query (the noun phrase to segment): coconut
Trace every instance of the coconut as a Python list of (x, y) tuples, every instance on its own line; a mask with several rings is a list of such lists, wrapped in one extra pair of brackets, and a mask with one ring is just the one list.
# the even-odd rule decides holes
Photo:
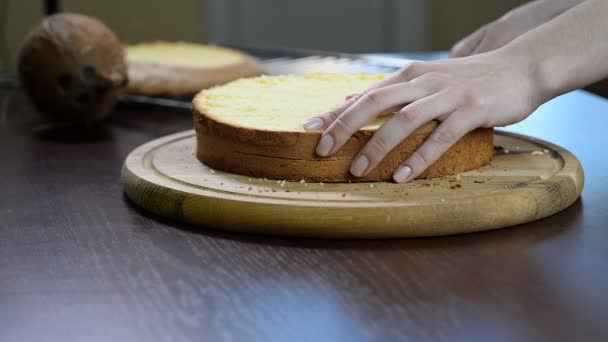
[(53, 121), (77, 123), (90, 123), (108, 115), (127, 85), (127, 66), (122, 45), (112, 31), (99, 20), (84, 15), (64, 13), (47, 17), (29, 33), (21, 49), (18, 66), (20, 77), (25, 88), (40, 111)]

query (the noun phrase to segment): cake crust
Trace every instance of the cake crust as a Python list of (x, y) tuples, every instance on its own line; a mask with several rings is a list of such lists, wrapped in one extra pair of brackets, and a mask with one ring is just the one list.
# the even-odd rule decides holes
[(240, 56), (239, 62), (213, 67), (193, 67), (158, 63), (144, 62), (136, 60), (128, 60), (128, 72), (129, 82), (127, 88), (127, 92), (134, 95), (158, 96), (162, 95), (175, 96), (183, 96), (197, 93), (201, 90), (216, 85), (220, 85), (239, 78), (260, 75), (263, 71), (261, 65), (251, 57), (237, 50), (222, 48)]
[[(250, 128), (221, 122), (210, 113), (195, 99), (193, 109), (193, 119), (197, 137), (196, 157), (205, 165), (219, 170), (253, 177), (293, 181), (322, 182), (371, 181), (391, 181), (394, 170), (404, 162), (426, 139), (439, 123), (435, 121), (429, 122), (417, 130), (388, 154), (378, 167), (365, 177), (360, 178), (352, 176), (349, 172), (350, 163), (375, 132), (375, 129), (363, 129), (358, 132), (332, 157), (321, 157), (314, 153), (322, 132), (283, 132)], [(479, 168), (491, 161), (494, 155), (493, 128), (479, 128), (466, 135), (436, 162), (417, 178), (430, 178), (450, 175)]]

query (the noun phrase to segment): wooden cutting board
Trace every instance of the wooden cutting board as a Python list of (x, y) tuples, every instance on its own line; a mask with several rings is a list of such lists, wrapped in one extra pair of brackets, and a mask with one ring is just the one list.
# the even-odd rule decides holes
[(195, 158), (195, 131), (187, 131), (158, 139), (145, 144), (134, 150), (125, 160), (122, 176), (125, 192), (132, 201), (147, 210), (165, 217), (211, 228), (254, 233), (317, 237), (354, 238), (377, 238), (433, 236), (481, 231), (511, 226), (543, 218), (569, 207), (580, 196), (584, 181), (583, 169), (577, 159), (567, 150), (547, 142), (511, 133), (497, 132), (495, 136), (496, 156), (491, 165), (455, 176), (416, 181), (406, 184), (384, 183), (302, 183), (251, 178), (210, 169)]

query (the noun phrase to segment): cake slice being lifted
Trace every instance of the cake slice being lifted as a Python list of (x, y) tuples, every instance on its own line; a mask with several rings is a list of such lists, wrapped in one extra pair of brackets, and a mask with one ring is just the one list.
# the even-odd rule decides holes
[(251, 57), (242, 52), (232, 49), (216, 46), (182, 42), (154, 42), (126, 46), (125, 50), (127, 58), (129, 82), (127, 90), (130, 94), (143, 95), (162, 95), (179, 96), (195, 94), (205, 88), (221, 84), (243, 77), (258, 75), (262, 72), (261, 66)]
[[(321, 182), (342, 182), (351, 180), (376, 181), (391, 180), (393, 171), (423, 143), (438, 123), (433, 121), (421, 127), (391, 152), (373, 172), (363, 178), (357, 178), (349, 174), (349, 164), (387, 117), (382, 117), (364, 127), (349, 140), (340, 151), (333, 156), (325, 158), (315, 155), (315, 149), (322, 132), (306, 132), (302, 126), (305, 120), (334, 108), (343, 102), (346, 96), (360, 92), (382, 79), (386, 75), (352, 74), (322, 74), (318, 73), (301, 76), (265, 76), (238, 80), (225, 85), (205, 90), (198, 94), (193, 101), (193, 116), (197, 137), (197, 158), (209, 167), (228, 172), (255, 177), (292, 181)], [(420, 178), (444, 176), (478, 168), (489, 162), (494, 155), (493, 129), (476, 129), (464, 137), (433, 165), (422, 174)]]

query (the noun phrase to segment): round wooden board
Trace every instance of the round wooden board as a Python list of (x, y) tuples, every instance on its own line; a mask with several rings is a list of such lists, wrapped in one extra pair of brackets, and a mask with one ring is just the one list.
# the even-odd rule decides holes
[(579, 196), (583, 187), (584, 177), (581, 165), (571, 153), (561, 147), (529, 137), (501, 132), (495, 133), (496, 156), (492, 163), (480, 169), (455, 176), (413, 181), (407, 184), (383, 183), (319, 183), (289, 182), (252, 178), (213, 170), (198, 161), (195, 156), (195, 135), (193, 130), (164, 137), (145, 144), (131, 152), (124, 163), (122, 177), (126, 193), (131, 200), (143, 208), (165, 217), (212, 228), (254, 233), (317, 237), (352, 238), (377, 238), (433, 236), (481, 231), (505, 227), (540, 219), (556, 213), (570, 206)]

